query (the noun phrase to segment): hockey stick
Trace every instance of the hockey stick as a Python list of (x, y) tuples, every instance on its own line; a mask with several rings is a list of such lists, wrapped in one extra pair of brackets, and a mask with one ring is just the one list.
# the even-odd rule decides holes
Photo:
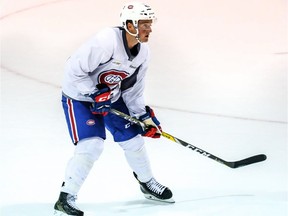
[[(242, 160), (236, 161), (226, 161), (214, 155), (195, 146), (186, 142), (167, 133), (163, 131), (162, 132), (162, 136), (170, 140), (190, 149), (201, 154), (202, 155), (207, 157), (231, 168), (238, 168), (244, 166), (245, 166), (259, 162), (265, 161), (267, 157), (265, 154), (260, 154), (246, 158)], [(145, 129), (147, 126), (141, 121), (135, 118), (117, 110), (111, 108), (110, 112), (120, 117), (138, 125)]]

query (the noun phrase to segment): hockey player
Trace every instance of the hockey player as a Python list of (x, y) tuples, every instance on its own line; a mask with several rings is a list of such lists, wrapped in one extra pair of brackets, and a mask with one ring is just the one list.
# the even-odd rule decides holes
[[(75, 147), (74, 155), (67, 164), (65, 176), (65, 180), (62, 185), (59, 198), (54, 207), (56, 214), (81, 216), (85, 214), (75, 204), (76, 196), (95, 162), (101, 154), (106, 136), (105, 127), (110, 131), (114, 139), (122, 148), (135, 177), (140, 184), (140, 188), (146, 198), (168, 202), (173, 202), (171, 190), (158, 182), (153, 176), (147, 154), (145, 149), (143, 136), (154, 138), (159, 138), (161, 133), (161, 127), (151, 108), (145, 105), (143, 94), (145, 78), (149, 59), (149, 49), (147, 45), (152, 28), (152, 24), (156, 18), (153, 10), (146, 4), (137, 2), (127, 4), (123, 7), (120, 17), (122, 26), (104, 29), (83, 45), (67, 60), (63, 85), (62, 103), (70, 135)], [(149, 125), (148, 129), (143, 129), (109, 112), (111, 108), (116, 109), (139, 119)]]

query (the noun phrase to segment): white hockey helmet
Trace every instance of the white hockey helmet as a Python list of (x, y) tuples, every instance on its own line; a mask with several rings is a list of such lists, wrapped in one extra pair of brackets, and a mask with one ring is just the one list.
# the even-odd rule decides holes
[(150, 6), (146, 4), (139, 2), (132, 2), (124, 5), (121, 12), (120, 17), (122, 27), (124, 27), (126, 31), (127, 30), (126, 26), (126, 22), (129, 20), (131, 20), (136, 29), (138, 28), (138, 21), (141, 20), (151, 20), (154, 22), (156, 21), (156, 17), (154, 12)]

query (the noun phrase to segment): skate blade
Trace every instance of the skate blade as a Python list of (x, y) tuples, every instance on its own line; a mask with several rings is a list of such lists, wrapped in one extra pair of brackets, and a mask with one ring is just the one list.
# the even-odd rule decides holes
[(167, 199), (160, 199), (152, 195), (148, 194), (144, 194), (144, 196), (145, 198), (150, 200), (157, 201), (165, 203), (172, 203), (170, 204), (175, 203), (175, 202), (173, 198)]
[(68, 216), (68, 214), (61, 212), (63, 211), (54, 210), (54, 212), (53, 216)]

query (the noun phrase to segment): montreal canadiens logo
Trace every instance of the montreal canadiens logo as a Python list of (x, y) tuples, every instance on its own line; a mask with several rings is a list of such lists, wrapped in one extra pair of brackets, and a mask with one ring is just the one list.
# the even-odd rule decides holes
[(106, 71), (101, 73), (98, 78), (99, 79), (99, 83), (103, 83), (109, 85), (113, 85), (117, 84), (127, 77), (128, 75), (129, 74), (123, 71), (119, 71), (113, 70), (111, 71)]
[(86, 124), (89, 126), (91, 126), (95, 125), (95, 120), (91, 119), (90, 119), (86, 121)]

